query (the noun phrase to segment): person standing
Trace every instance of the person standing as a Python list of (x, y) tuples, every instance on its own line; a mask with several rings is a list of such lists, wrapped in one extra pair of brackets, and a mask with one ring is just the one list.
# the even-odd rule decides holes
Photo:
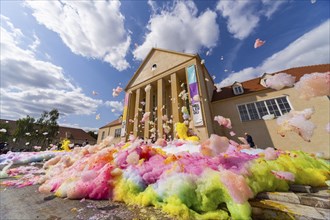
[(88, 140), (86, 138), (84, 143), (83, 141), (82, 147), (83, 145), (83, 147), (89, 144)]
[(252, 136), (245, 132), (246, 140), (250, 146), (251, 148), (255, 147), (255, 144), (254, 144)]

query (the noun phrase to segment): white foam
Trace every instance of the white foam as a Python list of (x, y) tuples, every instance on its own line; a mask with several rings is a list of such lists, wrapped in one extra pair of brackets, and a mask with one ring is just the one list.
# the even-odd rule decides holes
[(169, 144), (165, 147), (158, 146), (154, 146), (154, 148), (160, 148), (164, 151), (169, 154), (178, 154), (183, 152), (194, 153), (199, 153), (200, 151), (200, 147), (202, 146), (198, 145), (189, 143), (187, 143), (180, 146), (176, 146), (171, 144)]

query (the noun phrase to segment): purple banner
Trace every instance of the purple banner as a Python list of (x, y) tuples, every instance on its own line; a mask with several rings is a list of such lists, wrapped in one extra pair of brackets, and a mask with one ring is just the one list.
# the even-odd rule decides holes
[[(194, 126), (201, 126), (203, 125), (203, 121), (201, 104), (199, 100), (199, 91), (196, 74), (195, 65), (193, 65), (188, 67), (187, 68), (187, 73), (189, 88), (190, 95), (192, 106)], [(194, 98), (195, 96), (195, 100)]]
[(196, 101), (193, 100), (193, 98), (195, 95), (199, 95), (198, 92), (198, 86), (197, 82), (193, 82), (195, 83), (189, 84), (190, 95), (192, 99), (192, 101), (193, 105)]

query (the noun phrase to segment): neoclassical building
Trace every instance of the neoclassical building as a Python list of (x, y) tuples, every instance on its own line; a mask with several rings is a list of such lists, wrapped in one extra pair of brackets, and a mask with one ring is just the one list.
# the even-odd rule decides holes
[[(126, 93), (122, 126), (123, 136), (131, 133), (137, 136), (147, 139), (151, 137), (151, 131), (153, 127), (156, 132), (156, 138), (165, 136), (162, 117), (166, 115), (170, 121), (171, 118), (173, 123), (166, 124), (171, 129), (166, 136), (174, 138), (174, 133), (173, 124), (176, 122), (183, 122), (181, 110), (185, 105), (191, 117), (191, 126), (196, 134), (202, 139), (207, 139), (211, 133), (213, 133), (211, 105), (211, 101), (214, 88), (214, 83), (212, 78), (209, 74), (202, 61), (198, 55), (189, 54), (154, 48), (153, 48), (137, 70), (128, 84), (125, 89)], [(140, 122), (145, 112), (151, 112), (149, 120), (155, 124), (146, 123), (142, 124)], [(179, 96), (182, 91), (188, 92), (188, 97), (185, 101)], [(195, 96), (195, 100), (188, 99)]]
[[(198, 54), (181, 53), (157, 48), (153, 48), (146, 57), (129, 82), (125, 89), (126, 94), (121, 129), (122, 140), (127, 140), (130, 134), (146, 139), (154, 136), (155, 138), (164, 137), (165, 129), (167, 133), (166, 137), (171, 139), (175, 136), (173, 126), (176, 122), (183, 122), (182, 107), (186, 107), (191, 120), (189, 126), (192, 130), (202, 141), (208, 138), (213, 133), (230, 137), (228, 129), (219, 126), (214, 120), (215, 116), (220, 115), (231, 119), (233, 128), (237, 135), (230, 138), (238, 141), (236, 137), (243, 136), (246, 131), (252, 135), (257, 146), (261, 148), (272, 147), (291, 150), (298, 149), (316, 153), (321, 151), (326, 157), (330, 156), (330, 139), (325, 127), (329, 120), (329, 100), (327, 96), (315, 98), (307, 102), (301, 99), (294, 88), (285, 88), (278, 91), (264, 87), (263, 85), (268, 76), (275, 73), (265, 73), (260, 77), (243, 82), (236, 82), (230, 86), (222, 88), (222, 92), (217, 92), (212, 78)], [(276, 118), (293, 109), (298, 111), (314, 106), (315, 112), (311, 119), (317, 126), (311, 142), (305, 142), (295, 133), (288, 133), (284, 138), (277, 134), (277, 127)], [(317, 72), (325, 73), (330, 71), (330, 63), (312, 66), (298, 67), (280, 71), (295, 76), (297, 81), (302, 75)], [(149, 122), (141, 123), (143, 114), (150, 111)], [(276, 119), (264, 121), (261, 117), (268, 114), (274, 114)], [(106, 129), (110, 130), (110, 126), (105, 126), (99, 130), (99, 137)], [(162, 119), (165, 115), (171, 123), (167, 123)], [(181, 99), (186, 92), (187, 99)], [(118, 123), (114, 125), (118, 129)], [(99, 143), (102, 138), (98, 138)]]

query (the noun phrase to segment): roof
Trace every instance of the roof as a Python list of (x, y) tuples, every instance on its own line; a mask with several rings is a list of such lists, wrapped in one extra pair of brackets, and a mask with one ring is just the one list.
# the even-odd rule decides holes
[[(93, 143), (97, 140), (83, 130), (79, 128), (75, 128), (59, 126), (59, 138), (64, 138), (66, 137), (70, 139), (74, 139), (75, 141), (79, 140), (84, 141), (87, 139), (89, 142)], [(16, 121), (12, 120), (0, 119), (0, 122), (6, 124), (8, 124), (10, 132), (13, 133), (15, 130), (17, 126), (16, 123)], [(7, 122), (9, 123), (6, 123)]]
[[(296, 77), (296, 81), (300, 81), (299, 80), (304, 74), (308, 74), (312, 73), (317, 72), (325, 73), (330, 71), (330, 64), (321, 64), (319, 65), (297, 67), (279, 71), (278, 72), (270, 73), (270, 75), (272, 75), (278, 73), (284, 72), (291, 75)], [(260, 81), (265, 74), (267, 74), (266, 72), (263, 76), (246, 81), (242, 82), (241, 83), (245, 92), (241, 95), (249, 94), (260, 91), (268, 89), (261, 85)], [(221, 88), (222, 92), (218, 92), (215, 90), (213, 91), (212, 102), (238, 96), (240, 95), (234, 95), (232, 88), (232, 86), (229, 86)]]
[(78, 140), (84, 141), (86, 140), (90, 142), (94, 142), (97, 141), (93, 137), (83, 130), (78, 128), (63, 127), (59, 127), (59, 135), (61, 138), (65, 138), (72, 139), (77, 141)]
[(153, 47), (149, 52), (142, 62), (141, 63), (139, 67), (134, 74), (130, 80), (125, 88), (125, 91), (127, 91), (127, 90), (133, 81), (137, 76), (141, 69), (148, 60), (152, 54), (155, 50), (166, 52), (172, 53), (185, 56), (194, 57), (198, 56), (198, 54), (181, 53), (176, 51), (171, 50), (167, 50)]
[(17, 126), (16, 123), (17, 122), (13, 120), (1, 119), (0, 118), (0, 123), (5, 124), (7, 124), (9, 128), (10, 133), (11, 131), (15, 131)]
[(115, 120), (99, 128), (100, 129), (114, 126), (119, 125), (123, 122), (122, 121), (121, 118), (119, 118)]

